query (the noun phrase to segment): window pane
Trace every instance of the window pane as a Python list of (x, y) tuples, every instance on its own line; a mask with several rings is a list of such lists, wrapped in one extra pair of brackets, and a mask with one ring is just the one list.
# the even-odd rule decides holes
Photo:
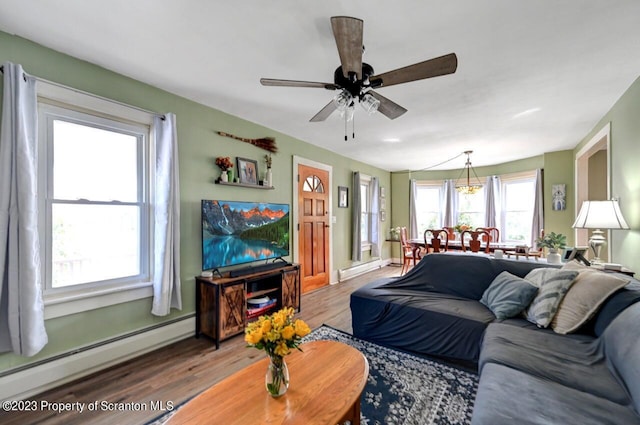
[(416, 202), (416, 206), (418, 233), (418, 236), (422, 237), (426, 229), (435, 229), (441, 227), (441, 212), (443, 209), (441, 206), (441, 188), (435, 186), (417, 185)]
[(137, 275), (141, 273), (140, 266), (140, 231), (139, 226), (140, 208), (136, 206), (105, 205), (53, 204), (52, 209), (52, 287), (57, 288), (84, 283)]
[(364, 243), (369, 242), (369, 204), (369, 188), (368, 184), (360, 184), (361, 194), (361, 229), (360, 227), (361, 235), (361, 241)]
[(138, 170), (138, 139), (134, 136), (113, 131), (105, 130), (60, 120), (53, 120), (53, 152), (54, 156), (53, 167), (53, 198), (71, 200), (84, 199), (100, 201), (110, 201), (135, 202), (138, 198), (137, 174)]
[(502, 238), (508, 241), (520, 241), (525, 242), (530, 238), (531, 228), (531, 214), (528, 212), (507, 212), (505, 215), (505, 231), (506, 235)]
[(457, 224), (465, 224), (470, 226), (473, 228), (484, 226), (485, 218), (485, 210), (484, 187), (475, 194), (467, 195), (458, 193), (458, 206), (459, 204), (458, 213), (459, 211)]
[(534, 200), (535, 200), (534, 191), (534, 182), (521, 182), (515, 183), (505, 184), (506, 193), (505, 194), (505, 199), (506, 209), (509, 211), (520, 210), (518, 211), (533, 210)]
[(360, 228), (361, 234), (361, 241), (364, 242), (368, 242), (368, 233), (369, 223), (368, 221), (369, 217), (368, 213), (362, 213), (361, 220), (361, 230)]
[(535, 198), (535, 180), (528, 180), (526, 181), (508, 182), (503, 185), (504, 198), (503, 202), (504, 206), (504, 215), (503, 238), (506, 241), (530, 244), (531, 234), (531, 228)]

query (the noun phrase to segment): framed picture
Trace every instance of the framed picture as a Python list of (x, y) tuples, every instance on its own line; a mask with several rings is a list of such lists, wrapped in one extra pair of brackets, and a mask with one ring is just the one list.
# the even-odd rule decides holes
[(591, 265), (590, 261), (585, 257), (588, 247), (566, 247), (564, 253), (563, 260), (567, 262), (574, 260), (581, 262), (587, 266)]
[(556, 211), (562, 211), (566, 209), (566, 184), (552, 184), (552, 209)]
[(343, 186), (338, 186), (338, 207), (341, 208), (347, 208), (348, 206), (348, 188)]
[(258, 175), (257, 161), (245, 158), (237, 157), (237, 167), (239, 179), (239, 182), (245, 184), (257, 184), (258, 180), (257, 174)]
[(380, 198), (385, 198), (385, 193), (386, 195), (385, 188), (383, 186), (380, 186)]
[(386, 198), (380, 198), (380, 209), (381, 211), (385, 211), (386, 209)]
[(385, 212), (384, 210), (380, 212), (380, 220), (381, 222), (385, 222), (386, 220), (386, 210)]

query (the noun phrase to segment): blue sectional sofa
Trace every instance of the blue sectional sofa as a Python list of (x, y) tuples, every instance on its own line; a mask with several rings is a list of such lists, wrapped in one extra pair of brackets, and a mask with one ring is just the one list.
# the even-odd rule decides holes
[(353, 332), (357, 337), (412, 352), (454, 360), (477, 363), (480, 379), (472, 423), (476, 425), (531, 424), (640, 424), (640, 302), (640, 281), (622, 275), (629, 283), (606, 298), (591, 318), (575, 332), (566, 335), (540, 328), (519, 316), (498, 321), (490, 309), (479, 301), (497, 276), (506, 271), (522, 278), (535, 268), (548, 267), (545, 263), (494, 259), (479, 255), (429, 254), (405, 276), (377, 280), (355, 291), (351, 297)]

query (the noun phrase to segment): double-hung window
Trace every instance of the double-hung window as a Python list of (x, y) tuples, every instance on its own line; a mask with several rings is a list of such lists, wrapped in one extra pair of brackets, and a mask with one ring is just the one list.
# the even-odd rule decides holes
[(371, 233), (371, 195), (370, 191), (371, 183), (371, 176), (361, 175), (360, 186), (361, 219), (361, 225), (360, 230), (361, 234), (362, 250), (367, 250), (371, 248), (371, 242), (372, 238)]
[(458, 211), (457, 224), (465, 224), (474, 229), (478, 227), (484, 227), (486, 206), (485, 199), (485, 189), (484, 186), (474, 194), (464, 194), (457, 192), (458, 200)]
[(506, 242), (525, 244), (531, 246), (531, 231), (535, 198), (535, 173), (525, 173), (520, 175), (502, 177), (502, 186), (501, 191), (502, 195), (501, 218), (501, 238)]
[(442, 227), (443, 215), (444, 208), (443, 201), (443, 187), (442, 182), (418, 182), (416, 186), (416, 214), (418, 235), (421, 237), (427, 229), (437, 229)]
[[(87, 102), (88, 95), (65, 93), (66, 103), (40, 96), (38, 104), (41, 172), (41, 231), (45, 305), (58, 308), (49, 318), (151, 295), (151, 274), (152, 226), (150, 201), (151, 177), (149, 161), (151, 147), (149, 126), (127, 107), (101, 99)], [(100, 106), (107, 103), (107, 113)]]

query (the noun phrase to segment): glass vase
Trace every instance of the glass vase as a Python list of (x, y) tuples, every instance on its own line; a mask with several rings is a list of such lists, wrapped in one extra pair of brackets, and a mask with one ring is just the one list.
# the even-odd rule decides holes
[(269, 357), (270, 361), (265, 378), (266, 389), (272, 397), (279, 397), (286, 393), (289, 385), (289, 372), (285, 361), (283, 357), (275, 355)]

